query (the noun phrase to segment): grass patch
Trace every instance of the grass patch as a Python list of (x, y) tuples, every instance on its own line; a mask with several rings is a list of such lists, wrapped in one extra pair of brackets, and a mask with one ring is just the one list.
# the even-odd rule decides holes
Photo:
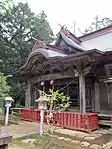
[(34, 144), (34, 149), (36, 148), (37, 149), (63, 149), (61, 148), (68, 149), (73, 149), (74, 147), (78, 149), (83, 149), (79, 147), (81, 146), (79, 146), (71, 144), (71, 142), (66, 141), (57, 139), (57, 138), (49, 136), (50, 135), (46, 135), (40, 136), (39, 134), (35, 133), (29, 135), (19, 138), (21, 139), (17, 139), (13, 140), (13, 143), (21, 146), (21, 144), (25, 145), (20, 141), (27, 139), (36, 139), (35, 143)]
[(37, 133), (33, 133), (28, 135), (27, 135), (20, 138), (20, 140), (31, 139), (36, 139), (40, 138), (40, 135)]
[(9, 145), (9, 149), (35, 149), (35, 147), (29, 144), (22, 143), (20, 139), (13, 139), (11, 143)]

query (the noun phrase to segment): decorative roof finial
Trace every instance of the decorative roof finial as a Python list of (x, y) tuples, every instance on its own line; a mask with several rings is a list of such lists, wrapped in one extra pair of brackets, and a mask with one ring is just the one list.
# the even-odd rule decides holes
[(63, 26), (59, 24), (59, 25), (61, 28), (62, 31), (65, 27), (65, 25), (63, 25)]

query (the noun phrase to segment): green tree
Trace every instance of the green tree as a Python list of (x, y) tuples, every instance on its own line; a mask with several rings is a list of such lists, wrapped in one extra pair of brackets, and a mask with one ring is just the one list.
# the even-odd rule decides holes
[(7, 15), (5, 14), (8, 13), (8, 12), (12, 6), (12, 0), (0, 0), (0, 13)]
[[(7, 76), (6, 78), (3, 73), (0, 72), (0, 100), (4, 100), (7, 95), (8, 97), (10, 90), (10, 88), (7, 84), (6, 80)], [(10, 9), (11, 8), (12, 0), (0, 0), (0, 19), (2, 15), (2, 17), (5, 17), (6, 16)], [(3, 35), (0, 29), (0, 38), (1, 48), (3, 43), (2, 36)], [(3, 62), (1, 57), (0, 62), (0, 66), (2, 66)]]
[(7, 86), (6, 77), (3, 75), (4, 74), (0, 72), (0, 99), (2, 99), (3, 100), (7, 95), (8, 97), (10, 89), (8, 85)]
[(46, 16), (44, 12), (42, 12), (37, 16), (33, 13), (31, 11), (28, 5), (28, 4), (19, 3), (16, 7), (14, 4), (13, 8), (5, 18), (3, 17), (1, 18), (0, 27), (2, 32), (1, 34), (2, 42), (1, 49), (0, 58), (2, 57), (5, 59), (3, 59), (5, 66), (6, 66), (4, 71), (9, 71), (6, 73), (11, 73), (15, 71), (21, 66), (25, 63), (29, 53), (30, 53), (30, 48), (31, 50), (34, 41), (33, 41), (32, 37), (34, 37), (47, 43), (52, 42), (54, 37), (52, 31), (47, 20), (46, 21)]
[[(0, 67), (0, 71), (4, 73), (6, 75), (11, 74), (17, 70), (25, 63), (28, 56), (31, 51), (30, 49), (31, 49), (34, 43), (33, 37), (35, 37), (37, 39), (41, 40), (46, 43), (52, 42), (54, 38), (53, 33), (48, 23), (46, 14), (42, 11), (39, 15), (36, 15), (32, 12), (31, 11), (27, 3), (26, 4), (20, 3), (17, 4), (19, 5), (13, 5), (13, 6), (10, 12), (4, 17), (5, 16), (1, 14), (0, 17), (0, 43), (1, 41), (0, 48), (0, 59), (4, 60), (3, 61), (3, 65), (1, 66)], [(14, 99), (18, 101), (18, 99), (22, 98), (23, 92), (25, 87), (23, 87), (25, 85), (20, 86), (18, 81), (15, 80), (11, 78), (8, 81), (9, 85), (11, 85), (11, 92), (12, 98), (14, 95)], [(16, 89), (16, 94), (15, 92)]]
[(97, 16), (96, 16), (94, 20), (89, 27), (85, 29), (84, 34), (88, 34), (89, 33), (100, 29), (107, 26), (112, 25), (112, 19), (106, 17), (101, 19)]
[[(8, 15), (9, 10), (11, 10), (12, 4), (12, 0), (0, 0), (0, 20), (1, 22), (1, 18), (5, 17), (6, 17), (7, 13)], [(2, 38), (2, 33), (0, 29), (0, 43), (2, 43), (2, 39), (1, 36)], [(2, 61), (1, 58), (0, 61)], [(3, 17), (1, 17), (1, 16), (2, 16)], [(2, 48), (2, 45), (1, 46)]]
[(53, 133), (55, 128), (58, 126), (58, 122), (54, 128), (53, 125), (53, 121), (54, 117), (53, 112), (58, 110), (58, 111), (62, 110), (64, 111), (68, 109), (70, 105), (69, 98), (70, 97), (65, 96), (62, 91), (62, 93), (59, 93), (58, 89), (57, 91), (54, 91), (54, 89), (53, 85), (51, 89), (49, 89), (49, 93), (48, 94), (43, 90), (38, 90), (40, 95), (40, 98), (38, 100), (41, 102), (46, 102), (47, 104), (46, 109), (47, 107), (47, 114), (46, 119), (47, 117), (47, 123), (49, 127), (48, 126), (48, 131), (49, 133)]

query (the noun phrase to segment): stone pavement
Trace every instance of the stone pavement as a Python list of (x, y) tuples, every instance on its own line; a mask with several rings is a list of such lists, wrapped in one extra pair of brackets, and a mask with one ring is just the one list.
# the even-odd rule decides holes
[(18, 125), (11, 124), (13, 125), (1, 127), (1, 132), (6, 133), (8, 133), (14, 137), (12, 138), (17, 138), (25, 136), (29, 134), (39, 132), (39, 124), (35, 122), (20, 122), (20, 124)]
[[(100, 140), (103, 136), (104, 135), (112, 134), (112, 129), (107, 130), (101, 129), (102, 130), (97, 130), (93, 132), (90, 134), (78, 131), (71, 130), (65, 129), (57, 128), (54, 135), (58, 137), (59, 139), (63, 139), (63, 137), (68, 140), (72, 139), (71, 140), (71, 142), (75, 142), (76, 145), (77, 143), (81, 145), (82, 146), (91, 144), (92, 147), (90, 148), (102, 148), (104, 146), (105, 149), (107, 149), (106, 147), (110, 146), (112, 147), (112, 141), (111, 140), (107, 140), (111, 142), (104, 142), (109, 144), (99, 144), (102, 145), (98, 147), (97, 143), (96, 143), (99, 138)], [(39, 123), (33, 122), (22, 122), (18, 125), (13, 125), (5, 127), (3, 127), (1, 128), (1, 132), (6, 132), (12, 135), (14, 137), (12, 138), (17, 138), (25, 136), (29, 134), (36, 133), (36, 132), (39, 133)], [(44, 125), (44, 130), (46, 131), (48, 126), (46, 125)]]
[[(27, 135), (33, 133), (37, 133), (35, 132), (39, 133), (39, 123), (35, 122), (27, 122), (22, 121), (19, 125), (15, 125), (5, 126), (1, 128), (2, 133), (3, 132), (7, 132), (13, 136), (13, 138), (16, 138), (21, 137), (25, 135)], [(83, 132), (71, 130), (66, 129), (56, 128), (55, 133), (69, 136), (74, 137), (80, 140), (81, 139), (87, 140), (88, 139), (92, 140), (102, 136), (103, 134), (107, 134), (111, 132), (112, 132), (112, 131), (108, 130), (110, 131), (106, 130), (97, 130), (93, 132), (90, 134)], [(46, 131), (48, 126), (46, 125), (44, 125), (44, 130)]]
[[(13, 125), (1, 127), (1, 131), (5, 133), (6, 132), (12, 135), (14, 139), (15, 138), (16, 138), (24, 136), (32, 133), (37, 133), (35, 132), (39, 133), (39, 123), (35, 122), (26, 122), (22, 121), (22, 123), (21, 121), (19, 125), (17, 125), (13, 124)], [(55, 133), (60, 134), (67, 135), (73, 137), (77, 137), (78, 140), (78, 138), (81, 139), (85, 137), (93, 137), (97, 136), (98, 137), (99, 135), (98, 132), (96, 136), (94, 133), (92, 133), (90, 134), (78, 131), (70, 130), (66, 129), (56, 128)], [(46, 131), (48, 126), (44, 124), (44, 130)]]

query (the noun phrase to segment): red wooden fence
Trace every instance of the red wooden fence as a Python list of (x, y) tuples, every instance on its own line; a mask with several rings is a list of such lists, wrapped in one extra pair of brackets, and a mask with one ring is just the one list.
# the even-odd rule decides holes
[[(94, 130), (98, 129), (98, 115), (95, 113), (90, 113), (84, 114), (69, 112), (54, 112), (53, 115), (53, 124), (54, 124), (60, 127), (69, 129), (85, 131), (89, 133)], [(40, 110), (26, 109), (21, 109), (20, 112), (20, 119), (23, 120), (32, 122), (36, 121), (34, 122), (40, 122)], [(46, 118), (47, 112), (45, 112), (44, 115), (44, 121), (46, 124)]]

